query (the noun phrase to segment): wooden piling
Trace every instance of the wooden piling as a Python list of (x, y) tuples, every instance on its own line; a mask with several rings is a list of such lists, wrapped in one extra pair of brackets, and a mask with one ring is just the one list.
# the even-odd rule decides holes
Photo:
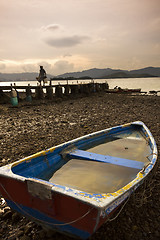
[(89, 89), (88, 84), (85, 84), (83, 90), (84, 88), (84, 93), (88, 95), (89, 93)]
[(79, 86), (79, 92), (80, 94), (84, 93), (84, 85), (81, 83)]
[(39, 86), (37, 86), (35, 93), (35, 98), (40, 99), (44, 99), (44, 95), (43, 88), (40, 84)]
[(73, 95), (77, 95), (79, 91), (78, 90), (78, 85), (73, 84), (75, 85), (70, 85), (71, 93)]
[(31, 102), (32, 100), (32, 93), (30, 84), (29, 83), (26, 89), (26, 100), (27, 102)]
[(92, 83), (88, 83), (88, 85), (89, 93), (93, 93), (94, 91), (94, 84)]
[(52, 86), (46, 86), (46, 98), (52, 100), (53, 98), (53, 90)]
[(68, 85), (64, 86), (64, 93), (67, 97), (70, 93), (70, 86), (67, 84)]
[(60, 97), (61, 98), (63, 96), (62, 91), (62, 87), (59, 85), (55, 87), (55, 95), (56, 97)]

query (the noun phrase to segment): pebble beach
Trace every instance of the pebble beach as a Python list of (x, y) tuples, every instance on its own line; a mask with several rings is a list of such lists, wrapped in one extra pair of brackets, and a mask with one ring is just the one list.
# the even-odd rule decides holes
[[(64, 97), (61, 99), (45, 100), (33, 100), (32, 103), (21, 101), (18, 107), (12, 107), (11, 104), (0, 104), (0, 166), (13, 162), (40, 151), (57, 145), (81, 136), (100, 130), (119, 125), (135, 121), (141, 121), (145, 123), (150, 130), (157, 144), (158, 152), (160, 152), (160, 96), (142, 95), (110, 94), (100, 92), (89, 96), (69, 97)], [(99, 239), (114, 240), (156, 240), (160, 239), (160, 166), (159, 161), (160, 157), (158, 157), (158, 163), (147, 184), (142, 185), (129, 200), (115, 220), (106, 222), (90, 239), (93, 240)], [(58, 239), (69, 240), (73, 239), (58, 233), (44, 230), (42, 227), (15, 212), (7, 206), (1, 195), (0, 198), (0, 239), (7, 240), (37, 240), (39, 239), (54, 240)]]

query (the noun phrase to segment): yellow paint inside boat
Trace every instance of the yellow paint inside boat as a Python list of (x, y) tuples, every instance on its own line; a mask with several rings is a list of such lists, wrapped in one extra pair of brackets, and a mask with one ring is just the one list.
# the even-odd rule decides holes
[(52, 152), (55, 150), (55, 147), (53, 147), (44, 151), (41, 151), (32, 155), (18, 161), (12, 164), (12, 167), (14, 167), (18, 165), (18, 164), (22, 164), (21, 163), (26, 161), (27, 162), (35, 158), (46, 155), (47, 153)]

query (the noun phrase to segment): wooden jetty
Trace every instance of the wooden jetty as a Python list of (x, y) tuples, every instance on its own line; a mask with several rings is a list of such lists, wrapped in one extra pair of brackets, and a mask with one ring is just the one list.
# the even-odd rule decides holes
[(87, 95), (97, 92), (101, 92), (104, 91), (109, 88), (108, 84), (107, 82), (103, 83), (94, 83), (93, 81), (89, 83), (78, 84), (80, 83), (74, 84), (57, 84), (55, 85), (50, 82), (50, 84), (48, 85), (41, 85), (33, 86), (29, 84), (26, 86), (18, 86), (14, 84), (15, 85), (5, 86), (0, 86), (0, 100), (4, 100), (3, 103), (5, 102), (5, 98), (8, 94), (11, 99), (12, 104), (13, 106), (13, 102), (17, 102), (15, 103), (18, 104), (17, 101), (20, 97), (21, 93), (24, 93), (25, 98), (29, 100), (30, 101), (32, 100), (31, 96), (34, 96), (35, 99), (42, 99), (46, 98), (51, 100), (55, 97), (60, 98), (64, 97), (62, 96), (78, 95), (82, 94)]

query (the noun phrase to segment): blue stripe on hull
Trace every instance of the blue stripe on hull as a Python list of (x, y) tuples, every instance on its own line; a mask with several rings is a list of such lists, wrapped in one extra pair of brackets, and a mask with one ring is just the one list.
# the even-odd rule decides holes
[[(28, 218), (29, 218), (35, 222), (36, 222), (41, 225), (44, 225), (49, 228), (58, 232), (72, 236), (74, 236), (78, 237), (82, 239), (87, 239), (91, 234), (87, 232), (76, 228), (70, 225), (59, 225), (58, 227), (58, 224), (63, 224), (63, 222), (60, 222), (52, 218), (51, 218), (44, 214), (34, 209), (16, 203), (16, 205), (13, 201), (9, 200), (6, 200), (7, 203), (10, 207)], [(57, 227), (56, 225), (57, 223)]]

